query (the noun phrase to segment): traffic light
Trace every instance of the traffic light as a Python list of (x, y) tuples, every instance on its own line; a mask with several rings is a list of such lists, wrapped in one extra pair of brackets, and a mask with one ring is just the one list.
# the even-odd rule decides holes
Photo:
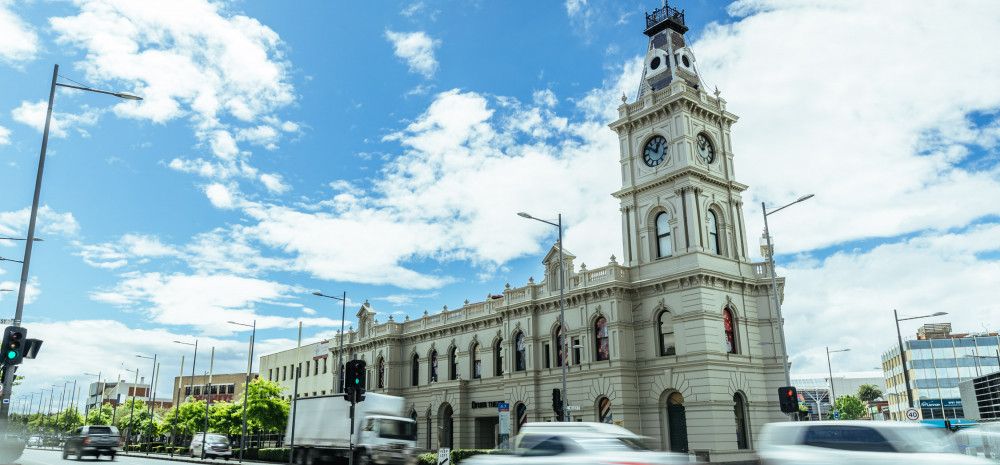
[(366, 384), (366, 362), (362, 360), (352, 360), (347, 362), (345, 369), (345, 382), (344, 391), (346, 395), (345, 400), (353, 403), (364, 401), (364, 397)]
[(24, 346), (27, 329), (16, 326), (9, 326), (5, 328), (2, 343), (3, 348), (2, 363), (6, 365), (17, 365), (22, 362), (24, 355)]
[(563, 407), (563, 402), (560, 389), (557, 388), (552, 390), (552, 408), (556, 415), (557, 421), (562, 421), (564, 416)]
[(797, 391), (794, 386), (785, 386), (778, 389), (780, 409), (783, 413), (795, 413), (799, 411), (799, 405)]

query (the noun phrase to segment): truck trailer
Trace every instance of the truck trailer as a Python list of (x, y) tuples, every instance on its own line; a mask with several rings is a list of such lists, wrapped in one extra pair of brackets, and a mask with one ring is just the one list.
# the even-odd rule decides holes
[[(354, 465), (378, 464), (383, 465), (411, 465), (416, 462), (416, 423), (410, 418), (402, 416), (405, 403), (404, 398), (366, 392), (364, 401), (356, 404), (353, 438), (354, 448)], [(285, 443), (291, 445), (294, 462), (303, 465), (336, 462), (346, 464), (351, 451), (350, 403), (345, 400), (343, 395), (329, 395), (297, 399), (295, 407), (293, 438), (293, 415), (289, 414), (289, 423), (285, 436)]]

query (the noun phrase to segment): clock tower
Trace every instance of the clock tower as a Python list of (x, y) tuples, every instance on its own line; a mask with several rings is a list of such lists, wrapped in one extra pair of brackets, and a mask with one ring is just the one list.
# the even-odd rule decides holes
[[(777, 389), (786, 384), (787, 355), (781, 335), (782, 323), (771, 303), (769, 267), (749, 261), (742, 193), (749, 187), (736, 180), (731, 128), (739, 118), (728, 111), (719, 91), (707, 89), (694, 54), (684, 35), (688, 31), (683, 11), (664, 5), (646, 16), (644, 33), (648, 39), (641, 82), (634, 103), (623, 96), (617, 119), (608, 126), (619, 135), (621, 189), (612, 194), (620, 201), (623, 258), (634, 291), (630, 318), (636, 323), (631, 338), (645, 363), (637, 368), (640, 390), (636, 406), (639, 413), (658, 411), (654, 421), (643, 415), (642, 434), (658, 437), (663, 450), (695, 453), (714, 462), (753, 460), (752, 445), (761, 425), (787, 419), (779, 412)], [(645, 342), (650, 327), (657, 339)], [(780, 298), (785, 280), (777, 278)]]

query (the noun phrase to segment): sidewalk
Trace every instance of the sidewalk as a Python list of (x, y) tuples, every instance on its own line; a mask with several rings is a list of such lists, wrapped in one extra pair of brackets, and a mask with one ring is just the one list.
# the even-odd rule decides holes
[[(231, 457), (229, 461), (222, 459), (207, 459), (203, 460), (186, 456), (176, 454), (173, 456), (161, 453), (127, 452), (120, 451), (116, 455), (122, 457), (131, 457), (152, 459), (179, 462), (206, 464), (240, 463), (238, 454)], [(48, 451), (61, 452), (61, 448), (57, 447), (30, 447), (25, 450), (44, 450)], [(280, 462), (274, 462), (245, 459), (242, 463), (269, 464), (275, 464)]]

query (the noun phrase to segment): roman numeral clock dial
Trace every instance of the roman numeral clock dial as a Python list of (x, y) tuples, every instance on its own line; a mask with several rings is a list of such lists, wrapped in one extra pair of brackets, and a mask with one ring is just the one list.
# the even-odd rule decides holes
[(643, 159), (646, 165), (650, 167), (654, 167), (660, 164), (665, 159), (668, 145), (666, 139), (662, 136), (657, 135), (650, 139), (645, 145), (643, 149)]

